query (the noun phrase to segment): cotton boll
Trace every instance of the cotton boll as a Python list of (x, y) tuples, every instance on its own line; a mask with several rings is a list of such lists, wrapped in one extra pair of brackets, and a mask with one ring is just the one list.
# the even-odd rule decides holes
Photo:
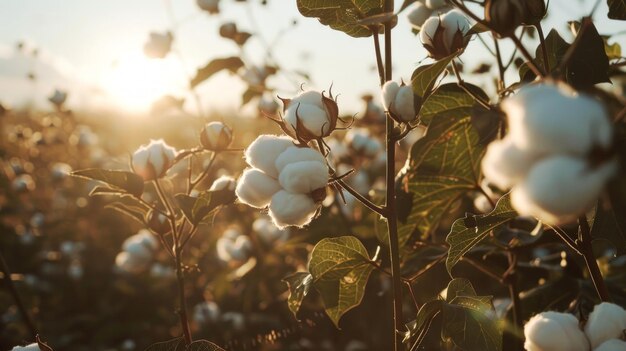
[(115, 262), (116, 267), (122, 272), (132, 274), (136, 274), (141, 273), (147, 269), (151, 261), (146, 257), (132, 254), (124, 251), (119, 253), (116, 257)]
[(411, 86), (404, 86), (399, 88), (399, 90), (395, 98), (393, 108), (395, 114), (404, 122), (410, 122), (416, 118), (416, 114), (414, 104), (414, 94)]
[(516, 145), (523, 149), (528, 149), (546, 153), (564, 153), (573, 155), (584, 156), (590, 151), (593, 145), (608, 147), (612, 140), (612, 127), (604, 109), (600, 103), (586, 96), (575, 96), (568, 86), (549, 84), (538, 84), (521, 89), (518, 94), (503, 101), (501, 106), (508, 118), (510, 134)]
[(213, 191), (228, 190), (232, 191), (235, 190), (237, 184), (236, 180), (232, 177), (228, 176), (221, 176), (214, 181), (209, 189), (209, 191)]
[(330, 120), (325, 110), (316, 105), (305, 103), (295, 103), (292, 101), (289, 108), (287, 110), (284, 118), (285, 122), (290, 129), (295, 131), (298, 125), (298, 122), (308, 131), (317, 137), (328, 135), (330, 127)]
[(134, 172), (146, 181), (154, 180), (163, 177), (172, 165), (176, 157), (177, 151), (168, 145), (162, 140), (151, 140), (149, 144), (143, 145), (134, 152), (131, 158), (131, 166)]
[[(598, 347), (602, 344), (611, 339), (617, 339), (623, 336), (623, 333), (626, 328), (626, 311), (621, 307), (615, 304), (606, 302), (602, 302), (594, 307), (585, 326), (585, 332), (591, 343), (592, 349)], [(620, 350), (619, 349), (611, 349), (613, 350)]]
[(275, 165), (279, 173), (289, 164), (302, 161), (312, 161), (321, 163), (325, 165), (325, 159), (320, 152), (308, 147), (301, 147), (291, 146), (282, 153), (279, 156), (276, 160)]
[(218, 239), (216, 246), (218, 258), (224, 262), (237, 261), (242, 262), (247, 261), (250, 256), (252, 249), (252, 244), (250, 240), (246, 235), (240, 235), (233, 239), (234, 238), (224, 236)]
[(269, 245), (273, 244), (274, 242), (287, 240), (289, 233), (287, 230), (278, 229), (268, 218), (262, 217), (255, 220), (253, 224), (253, 229), (264, 244)]
[(387, 81), (382, 88), (382, 95), (383, 107), (388, 110), (390, 109), (395, 102), (395, 98), (398, 93), (400, 89), (400, 85), (394, 81)]
[(134, 244), (140, 244), (150, 250), (155, 250), (159, 248), (159, 243), (155, 236), (149, 231), (145, 229), (140, 229), (138, 233), (126, 239), (123, 244), (123, 249), (126, 250), (126, 246)]
[(425, 6), (430, 9), (432, 10), (436, 10), (445, 6), (447, 5), (446, 0), (426, 0), (425, 2)]
[(444, 34), (445, 36), (445, 44), (450, 54), (460, 48), (454, 45), (458, 45), (457, 40), (459, 34), (462, 38), (470, 29), (470, 24), (464, 14), (457, 10), (453, 10), (448, 12), (441, 18), (442, 24), (445, 28)]
[(626, 351), (626, 341), (624, 341), (620, 339), (613, 339), (603, 342), (601, 345), (594, 349), (594, 351)]
[(282, 228), (289, 226), (294, 226), (301, 227), (309, 223), (316, 214), (318, 206), (309, 195), (297, 194), (282, 190), (273, 195), (269, 208), (269, 214), (276, 226)]
[(367, 129), (359, 128), (354, 128), (349, 131), (346, 135), (345, 139), (349, 146), (355, 151), (360, 154), (364, 156), (370, 157), (374, 157), (382, 148), (381, 144), (378, 140), (371, 137)]
[(439, 17), (431, 17), (426, 20), (421, 28), (420, 33), (420, 39), (423, 44), (426, 45), (434, 46), (435, 35), (440, 25), (441, 21)]
[(37, 343), (33, 343), (25, 346), (16, 346), (10, 350), (13, 351), (41, 351)]
[(411, 25), (417, 27), (421, 27), (424, 23), (432, 14), (432, 10), (423, 4), (418, 2), (408, 14), (407, 17)]
[(281, 187), (277, 180), (254, 168), (248, 168), (243, 173), (239, 180), (238, 180), (235, 192), (240, 201), (250, 206), (257, 208), (263, 208), (268, 205), (273, 195), (281, 189)]
[(481, 169), (487, 180), (499, 188), (504, 190), (508, 189), (521, 180), (529, 170), (531, 166), (540, 156), (530, 151), (524, 151), (518, 148), (510, 137), (506, 137), (503, 139), (494, 141), (490, 143), (481, 164)]
[(577, 318), (571, 314), (552, 312), (544, 312), (534, 316), (525, 324), (524, 328), (525, 342), (524, 346), (527, 351), (586, 351), (590, 350), (589, 343), (585, 335), (579, 327)]
[(292, 99), (290, 103), (290, 107), (299, 104), (309, 104), (315, 106), (319, 108), (324, 109), (323, 99), (323, 95), (317, 91), (309, 90), (300, 93), (299, 95)]
[(559, 225), (573, 222), (578, 217), (594, 206), (606, 182), (616, 171), (617, 162), (608, 162), (593, 170), (584, 160), (566, 156), (556, 156), (540, 161), (534, 165), (524, 180), (513, 188), (511, 199), (513, 206), (520, 215), (530, 215), (536, 217), (546, 223), (554, 225)]
[(444, 58), (462, 49), (467, 45), (469, 38), (465, 36), (468, 32), (470, 28), (469, 22), (465, 16), (457, 10), (452, 10), (439, 17), (432, 17), (427, 20), (422, 27), (420, 33), (420, 39), (425, 48), (428, 50), (430, 56), (437, 60)]
[(325, 164), (315, 161), (302, 161), (300, 162), (290, 163), (281, 170), (279, 177), (279, 182), (282, 187), (289, 192), (303, 194), (309, 194), (315, 190), (326, 187), (328, 180), (328, 169)]
[(205, 324), (214, 323), (218, 321), (220, 316), (220, 308), (215, 302), (211, 301), (205, 301), (195, 306), (193, 310), (193, 319), (196, 323), (201, 324)]
[(292, 139), (286, 136), (265, 135), (261, 135), (249, 145), (245, 152), (245, 158), (247, 163), (252, 166), (259, 169), (271, 177), (278, 178), (278, 170), (276, 169), (275, 162), (279, 155), (289, 147), (294, 145)]
[(232, 141), (232, 130), (222, 122), (210, 122), (202, 129), (200, 137), (201, 145), (206, 149), (212, 151), (219, 151), (227, 149)]

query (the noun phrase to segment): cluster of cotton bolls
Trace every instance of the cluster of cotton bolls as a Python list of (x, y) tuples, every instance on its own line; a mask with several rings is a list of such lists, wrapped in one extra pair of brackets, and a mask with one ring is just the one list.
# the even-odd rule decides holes
[(253, 252), (253, 246), (249, 237), (245, 235), (237, 228), (228, 228), (217, 241), (216, 246), (217, 255), (220, 260), (226, 263), (236, 265), (245, 263), (251, 256)]
[(604, 302), (595, 306), (583, 328), (577, 318), (573, 314), (553, 312), (544, 312), (536, 315), (527, 322), (524, 327), (525, 342), (524, 346), (527, 351), (613, 351), (626, 350), (626, 343), (623, 339), (626, 328), (626, 310), (619, 306), (608, 302)]
[(124, 273), (133, 274), (138, 274), (144, 272), (150, 267), (153, 262), (154, 256), (159, 244), (158, 241), (152, 233), (149, 230), (143, 229), (136, 234), (126, 239), (122, 246), (122, 251), (116, 256), (115, 263), (118, 270)]
[(428, 19), (432, 16), (437, 16), (446, 12), (450, 8), (447, 4), (445, 0), (420, 0), (415, 2), (415, 4), (408, 13), (407, 17), (411, 25), (417, 28), (421, 28), (426, 21)]
[(465, 48), (470, 38), (468, 34), (471, 27), (469, 22), (463, 13), (457, 10), (451, 10), (443, 15), (429, 18), (424, 22), (420, 32), (420, 40), (429, 53), (430, 56), (436, 60), (444, 58)]
[(265, 208), (269, 206), (269, 214), (276, 226), (280, 228), (291, 226), (301, 227), (307, 224), (315, 217), (321, 202), (326, 197), (326, 188), (329, 177), (325, 158), (317, 150), (304, 146), (296, 146), (290, 138), (281, 136), (267, 135), (261, 135), (246, 149), (245, 156), (246, 162), (250, 167), (245, 170), (237, 183), (236, 194), (240, 201), (256, 208)]
[(505, 138), (491, 143), (482, 162), (482, 170), (487, 180), (503, 190), (512, 188), (511, 199), (513, 206), (520, 214), (533, 216), (546, 223), (554, 225), (566, 224), (574, 221), (595, 205), (608, 180), (614, 175), (618, 166), (617, 160), (609, 155), (613, 137), (612, 125), (602, 105), (593, 98), (577, 94), (567, 86), (545, 83), (522, 88), (517, 95), (503, 101), (501, 108), (507, 115), (509, 130)]

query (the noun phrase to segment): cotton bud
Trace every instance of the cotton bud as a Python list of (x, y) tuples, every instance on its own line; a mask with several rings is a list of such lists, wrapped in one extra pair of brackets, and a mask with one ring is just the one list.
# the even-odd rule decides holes
[(134, 152), (131, 159), (131, 166), (132, 170), (146, 181), (155, 180), (164, 176), (169, 168), (173, 165), (177, 152), (174, 148), (169, 146), (161, 139), (159, 140), (151, 140), (148, 145), (143, 145)]
[[(619, 306), (612, 303), (604, 302), (595, 306), (593, 310), (590, 314), (584, 329), (588, 339), (591, 343), (592, 348), (596, 348), (610, 339), (617, 339), (623, 337), (626, 329), (626, 310)], [(620, 350), (625, 348), (618, 348), (613, 350)]]
[(331, 93), (328, 98), (322, 93), (315, 91), (304, 91), (294, 98), (290, 100), (284, 98), (284, 111), (285, 115), (279, 123), (284, 132), (288, 135), (304, 144), (311, 140), (316, 140), (326, 137), (335, 130), (338, 118), (338, 107)]
[(310, 194), (319, 189), (324, 189), (328, 182), (328, 169), (325, 163), (314, 161), (301, 161), (299, 162), (291, 163), (285, 166), (280, 173), (279, 178), (279, 182), (282, 187), (289, 192), (303, 194)]
[(248, 236), (242, 235), (237, 229), (228, 229), (217, 242), (216, 246), (218, 258), (225, 262), (235, 261), (239, 262), (243, 262), (247, 261), (251, 254), (252, 250), (252, 244)]
[(173, 39), (173, 35), (169, 32), (164, 33), (160, 33), (152, 32), (148, 41), (144, 46), (144, 53), (147, 57), (152, 58), (163, 58), (170, 52), (172, 45)]
[(417, 27), (421, 27), (425, 22), (432, 14), (432, 10), (425, 5), (419, 2), (417, 2), (413, 9), (408, 13), (407, 17), (411, 25)]
[(281, 186), (277, 180), (269, 176), (265, 173), (255, 168), (247, 168), (243, 173), (237, 183), (235, 191), (236, 195), (241, 202), (256, 208), (264, 208), (270, 203), (272, 196), (280, 190)]
[(496, 32), (497, 33), (502, 36), (508, 36), (512, 34), (518, 26), (522, 24), (525, 14), (524, 2), (528, 0), (491, 0), (486, 2), (485, 7), (485, 19)]
[(430, 9), (432, 10), (436, 10), (444, 7), (447, 5), (446, 0), (426, 0), (425, 2), (425, 6)]
[(612, 141), (612, 126), (602, 105), (592, 98), (582, 95), (577, 95), (565, 85), (557, 85), (548, 83), (530, 86), (523, 88), (514, 96), (503, 101), (501, 108), (507, 114), (510, 132), (513, 142), (520, 148), (525, 150), (529, 149), (539, 153), (559, 153), (582, 156), (586, 156), (595, 146), (608, 149)]
[(229, 22), (222, 24), (219, 29), (219, 35), (223, 37), (228, 39), (232, 39), (233, 38), (237, 35), (238, 31), (236, 24), (232, 22)]
[(193, 310), (193, 319), (196, 323), (201, 324), (207, 324), (214, 323), (218, 321), (220, 316), (220, 308), (215, 302), (211, 301), (205, 301), (195, 306)]
[(286, 241), (289, 235), (289, 230), (282, 230), (276, 227), (271, 221), (264, 217), (262, 217), (255, 220), (253, 224), (253, 229), (264, 244), (269, 245), (278, 242)]
[(301, 227), (307, 224), (313, 219), (317, 212), (318, 206), (311, 196), (303, 194), (296, 194), (283, 190), (281, 190), (272, 197), (269, 208), (269, 214), (276, 226), (281, 229), (288, 226), (292, 226)]
[(65, 102), (67, 98), (67, 94), (66, 92), (61, 90), (56, 89), (53, 93), (48, 99), (51, 103), (60, 108)]
[(225, 190), (234, 191), (236, 187), (237, 183), (237, 182), (233, 177), (227, 176), (221, 176), (214, 181), (209, 189), (209, 191), (218, 191)]
[(411, 86), (401, 85), (393, 81), (388, 81), (383, 85), (382, 92), (382, 98), (384, 107), (389, 111), (391, 116), (398, 122), (410, 122), (416, 119), (415, 103), (414, 94)]
[(226, 150), (232, 141), (232, 130), (227, 126), (221, 122), (210, 122), (202, 129), (200, 139), (201, 144), (206, 150), (213, 151), (221, 151)]
[(620, 339), (612, 339), (602, 343), (601, 345), (594, 349), (594, 351), (626, 351), (626, 341), (624, 341)]
[(321, 154), (321, 153), (313, 149), (308, 147), (304, 147), (290, 146), (283, 152), (278, 157), (275, 162), (275, 166), (279, 173), (282, 172), (285, 167), (290, 164), (303, 161), (310, 161), (325, 164), (326, 162), (325, 158)]
[(279, 155), (289, 147), (294, 145), (292, 140), (289, 138), (284, 136), (266, 135), (261, 135), (249, 145), (245, 152), (245, 158), (247, 163), (253, 167), (257, 168), (265, 173), (269, 176), (274, 178), (278, 178), (278, 171), (275, 165), (275, 162)]
[(196, 2), (199, 8), (210, 13), (210, 14), (214, 14), (219, 12), (219, 0), (197, 0)]
[(511, 193), (511, 199), (513, 206), (520, 215), (531, 215), (548, 224), (555, 225), (565, 224), (574, 221), (594, 206), (607, 180), (615, 173), (617, 166), (616, 162), (609, 162), (592, 169), (584, 159), (565, 156), (555, 156), (543, 160), (535, 164), (529, 172), (525, 179), (514, 187)]
[(41, 351), (41, 350), (37, 343), (33, 343), (25, 346), (16, 346), (10, 350), (13, 351)]
[(509, 136), (503, 139), (494, 141), (490, 143), (481, 164), (482, 172), (488, 181), (503, 190), (507, 190), (524, 178), (533, 163), (538, 159), (538, 155), (530, 152), (520, 150), (513, 142)]
[(427, 20), (422, 27), (420, 33), (420, 38), (422, 43), (429, 53), (432, 58), (439, 60), (448, 56), (465, 48), (469, 40), (466, 35), (470, 29), (470, 25), (468, 20), (462, 13), (457, 10), (452, 10), (440, 17), (432, 17)]
[(579, 327), (577, 318), (573, 315), (564, 313), (550, 312), (544, 312), (534, 316), (525, 324), (524, 329), (525, 341), (524, 346), (527, 351), (589, 351), (589, 342), (582, 331)]

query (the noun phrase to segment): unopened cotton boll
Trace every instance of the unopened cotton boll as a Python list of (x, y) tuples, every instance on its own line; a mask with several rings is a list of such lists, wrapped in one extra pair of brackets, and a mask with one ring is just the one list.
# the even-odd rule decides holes
[(384, 107), (389, 111), (390, 111), (393, 117), (400, 122), (410, 122), (416, 118), (416, 114), (414, 104), (414, 96), (412, 87), (404, 85), (400, 86), (397, 82), (389, 81), (382, 87), (382, 95)]
[(612, 141), (612, 126), (602, 105), (592, 98), (581, 95), (577, 95), (566, 86), (548, 83), (529, 86), (521, 89), (515, 96), (505, 99), (501, 105), (508, 118), (510, 135), (516, 145), (522, 149), (546, 153), (561, 153), (582, 156), (586, 156), (595, 145), (608, 149)]
[(407, 17), (411, 25), (417, 27), (421, 27), (425, 22), (432, 14), (432, 10), (425, 5), (421, 3), (417, 2), (413, 9), (408, 13)]
[(592, 169), (583, 159), (566, 156), (556, 156), (542, 160), (534, 165), (524, 180), (513, 188), (511, 195), (511, 202), (520, 215), (531, 215), (548, 224), (559, 225), (575, 221), (578, 217), (594, 206), (607, 180), (615, 173), (617, 166), (616, 162), (609, 162)]
[(213, 151), (219, 151), (226, 150), (232, 141), (232, 130), (222, 122), (210, 122), (202, 129), (200, 139), (201, 144), (206, 150)]
[(154, 32), (150, 33), (148, 42), (144, 46), (144, 51), (145, 55), (151, 58), (163, 58), (170, 52), (173, 40), (173, 36), (170, 32), (160, 33)]
[(240, 201), (250, 206), (257, 208), (264, 208), (269, 204), (273, 195), (281, 189), (281, 186), (278, 181), (259, 170), (254, 168), (247, 168), (243, 173), (239, 180), (238, 180), (235, 192)]
[(527, 351), (589, 351), (589, 342), (579, 326), (577, 318), (572, 314), (553, 312), (544, 312), (534, 316), (525, 324), (524, 329), (525, 342), (524, 346)]
[(310, 196), (303, 194), (296, 194), (283, 190), (281, 190), (272, 197), (269, 208), (269, 214), (276, 226), (282, 228), (289, 226), (294, 226), (301, 227), (309, 223), (313, 218), (317, 212), (318, 206)]
[(217, 254), (219, 259), (225, 262), (236, 261), (242, 262), (249, 259), (252, 249), (252, 244), (249, 238), (244, 235), (239, 235), (235, 237), (225, 235), (218, 240), (216, 246)]
[(131, 158), (131, 167), (135, 173), (142, 177), (146, 181), (155, 180), (164, 176), (169, 168), (173, 165), (177, 152), (174, 148), (168, 145), (161, 139), (159, 140), (151, 140), (148, 145), (143, 145), (134, 152)]
[(245, 152), (245, 157), (246, 161), (249, 165), (262, 171), (269, 176), (274, 178), (278, 178), (278, 172), (275, 163), (280, 154), (284, 152), (289, 147), (294, 145), (292, 139), (285, 136), (265, 135), (261, 135), (251, 143)]
[(33, 343), (25, 346), (16, 346), (11, 349), (11, 351), (41, 351), (40, 348), (37, 343)]
[(237, 182), (233, 177), (227, 176), (221, 176), (213, 182), (209, 190), (210, 191), (230, 190), (231, 191), (235, 190), (237, 183)]
[(617, 339), (623, 336), (626, 329), (626, 310), (619, 306), (612, 303), (604, 302), (595, 306), (589, 316), (584, 330), (591, 344), (594, 349), (610, 339)]
[(481, 162), (481, 169), (487, 180), (499, 188), (505, 190), (511, 188), (513, 185), (522, 180), (529, 170), (531, 166), (539, 157), (536, 153), (520, 150), (509, 136), (503, 139), (494, 141), (490, 143), (484, 156)]
[(286, 241), (290, 233), (286, 230), (282, 230), (278, 228), (268, 219), (264, 217), (262, 217), (255, 220), (253, 224), (253, 229), (257, 234), (261, 241), (267, 245), (269, 245), (277, 241)]
[(596, 348), (595, 347), (594, 351), (626, 351), (626, 341), (624, 341), (620, 339), (612, 339), (604, 342)]
[(470, 38), (465, 36), (471, 28), (468, 20), (462, 13), (457, 10), (453, 10), (440, 17), (432, 17), (427, 20), (422, 27), (420, 33), (420, 40), (429, 53), (434, 59), (439, 60), (465, 48)]
[(309, 194), (318, 189), (325, 188), (328, 182), (328, 169), (326, 164), (315, 161), (301, 161), (299, 162), (291, 163), (285, 166), (280, 173), (279, 178), (279, 182), (282, 187), (290, 193)]
[(283, 152), (278, 157), (275, 162), (275, 166), (279, 173), (288, 165), (292, 163), (304, 161), (311, 161), (320, 163), (324, 164), (326, 163), (325, 159), (320, 152), (308, 147), (303, 147), (291, 146)]

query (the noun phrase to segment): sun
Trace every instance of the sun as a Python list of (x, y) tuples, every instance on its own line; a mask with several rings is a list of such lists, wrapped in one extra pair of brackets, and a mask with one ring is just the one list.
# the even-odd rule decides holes
[(147, 112), (154, 101), (167, 94), (171, 94), (179, 88), (181, 84), (180, 78), (182, 74), (175, 61), (171, 58), (161, 59), (152, 59), (145, 57), (141, 52), (126, 55), (115, 62), (103, 79), (103, 86), (117, 105), (131, 112)]

